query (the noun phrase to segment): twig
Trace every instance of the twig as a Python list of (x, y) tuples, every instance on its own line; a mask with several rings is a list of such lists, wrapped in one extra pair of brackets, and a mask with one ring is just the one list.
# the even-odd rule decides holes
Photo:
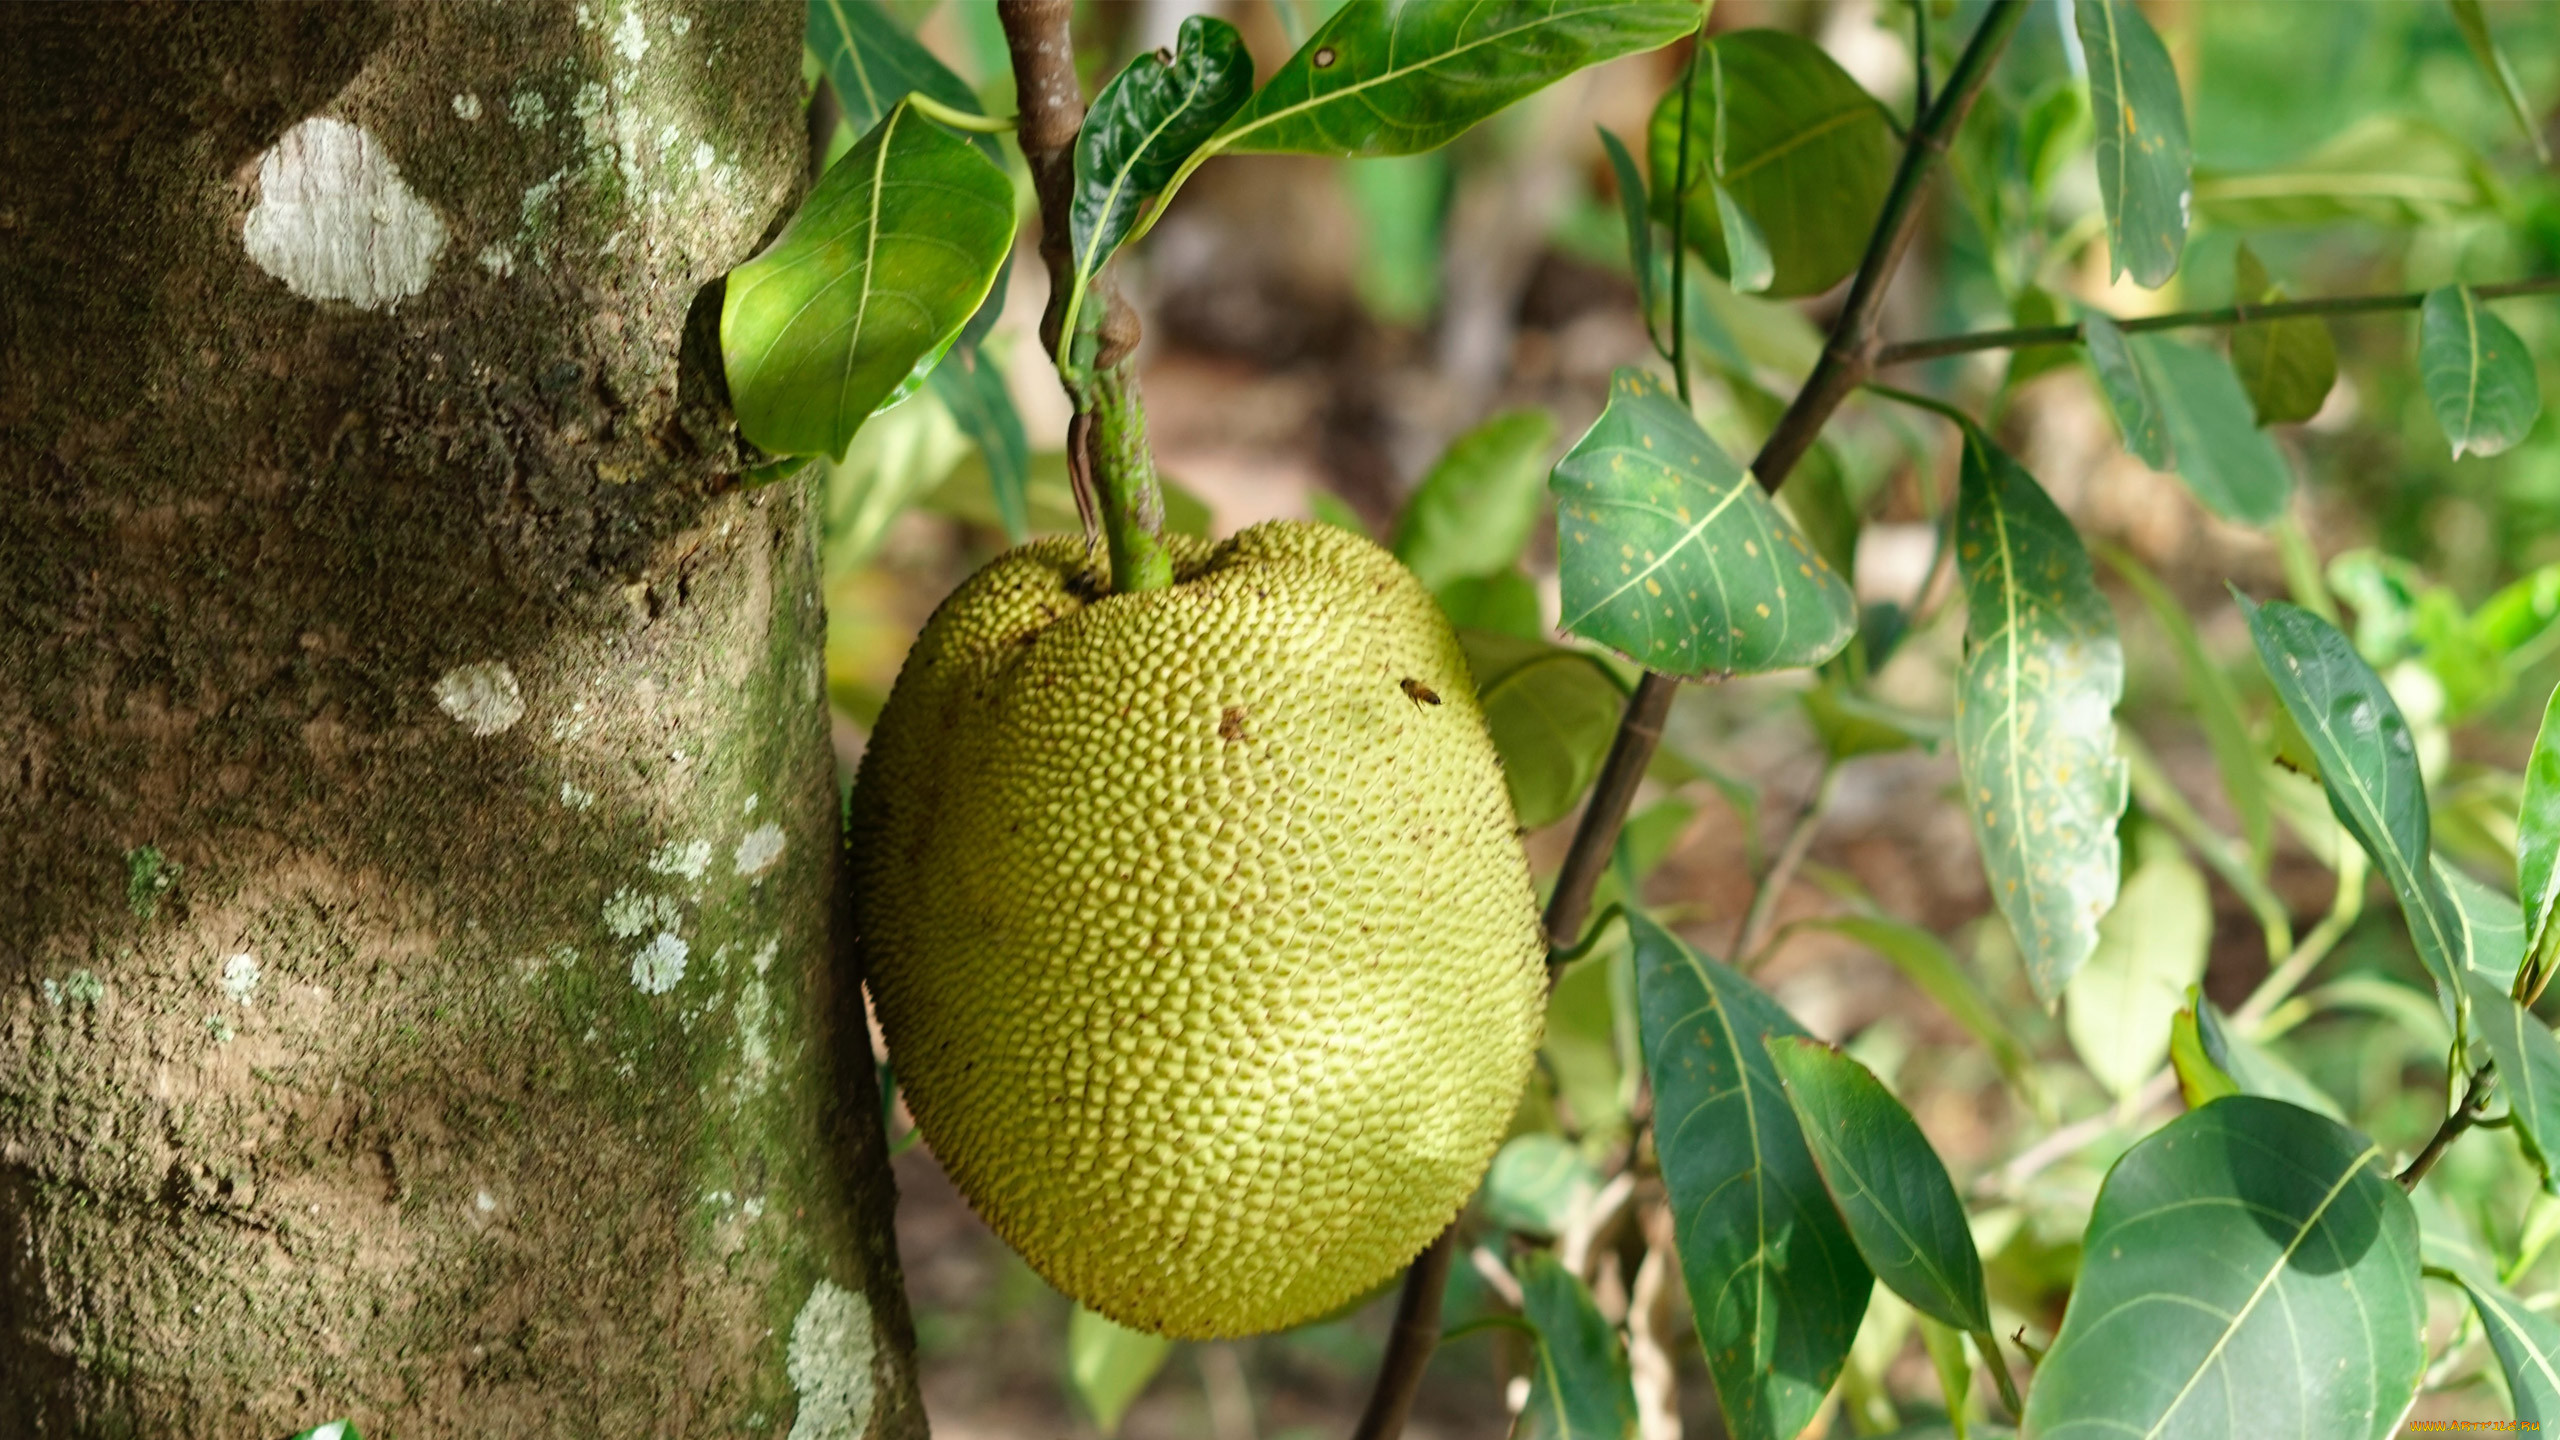
[(1738, 964), (1748, 965), (1749, 958), (1757, 954), (1773, 923), (1779, 902), (1808, 851), (1835, 792), (1841, 768), (1837, 760), (1827, 758), (1815, 788), (1754, 893), (1732, 952)]
[(2483, 1118), (2489, 1092), (2495, 1083), (2494, 1063), (2485, 1064), (2471, 1075), (2464, 1097), (2447, 1115), (2433, 1136), (2397, 1179), (2404, 1190), (2413, 1190), (2426, 1176), (2453, 1141)]
[(1455, 1252), (1457, 1233), (1454, 1223), (1437, 1237), (1408, 1270), (1377, 1381), (1354, 1433), (1354, 1440), (1396, 1440), (1402, 1433), (1417, 1394), (1422, 1371), (1438, 1341), (1443, 1294)]
[(1081, 423), (1070, 423), (1069, 443), (1081, 452), (1077, 473), (1090, 476), (1111, 561), (1112, 589), (1121, 593), (1161, 588), (1171, 583), (1171, 564), (1161, 538), (1163, 509), (1161, 487), (1149, 453), (1134, 361), (1140, 328), (1134, 312), (1106, 275), (1096, 278), (1090, 291), (1099, 303), (1094, 352), (1089, 368), (1078, 358), (1078, 336), (1060, 333), (1073, 273), (1070, 227), (1076, 137), (1085, 115), (1069, 29), (1071, 0), (999, 0), (998, 9), (1017, 81), (1018, 138), (1031, 174), (1042, 220), (1039, 251), (1051, 282), (1051, 296), (1040, 330)]
[[(2117, 321), (2119, 329), (2128, 333), (2227, 326), (2291, 318), (2419, 310), (2428, 292), (2329, 297), (2168, 313)], [(1874, 365), (1883, 367), (1990, 349), (2016, 349), (2079, 343), (2083, 326), (2075, 324), (1999, 329), (1886, 344), (1875, 354)], [(2492, 300), (2560, 291), (2560, 276), (2543, 276), (2469, 287), (2477, 299)]]

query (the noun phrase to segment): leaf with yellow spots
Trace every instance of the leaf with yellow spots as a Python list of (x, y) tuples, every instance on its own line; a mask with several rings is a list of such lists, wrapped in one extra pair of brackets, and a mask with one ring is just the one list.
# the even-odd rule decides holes
[(2016, 936), (2035, 990), (2047, 1002), (2059, 995), (2097, 943), (2099, 922), (2116, 900), (2119, 871), (2117, 822), (2127, 800), (2127, 771), (2116, 753), (2113, 711), (2123, 685), (2123, 658), (2114, 616), (2094, 580), (2091, 562), (2075, 530), (2030, 474), (1968, 421), (1957, 517), (1957, 556), (1968, 605), (1966, 652), (1956, 696), (1956, 741), (1967, 806), (1995, 901)]
[(2192, 155), (2182, 94), (2175, 66), (2161, 40), (2132, 0), (2078, 0), (2075, 9), (2078, 32), (2087, 58), (2093, 116), (2097, 127), (2097, 167), (2108, 228), (2112, 276), (2128, 274), (2145, 288), (2160, 288), (2177, 269), (2189, 225), (2192, 196)]
[(1664, 382), (1641, 370), (1620, 369), (1604, 413), (1554, 469), (1550, 484), (1557, 498), (1562, 629), (1611, 647), (1656, 670), (1678, 676), (1764, 672), (1819, 664), (1840, 650), (1855, 631), (1856, 603), (1848, 586), (1752, 478), (1708, 437)]

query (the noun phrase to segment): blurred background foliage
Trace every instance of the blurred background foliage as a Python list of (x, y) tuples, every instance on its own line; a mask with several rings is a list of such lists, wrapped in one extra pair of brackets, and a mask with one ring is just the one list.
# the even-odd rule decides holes
[[(2271, 908), (2301, 935), (2325, 914), (2336, 943), (2309, 982), (2235, 1043), (2386, 1145), (2414, 1149), (2440, 1119), (2447, 1033), (2394, 908), (2367, 886), (2310, 780), (2268, 769), (2261, 798), (2220, 781), (2216, 745), (2299, 756), (2223, 583), (2336, 608), (2417, 729), (2443, 848), (2502, 887), (2513, 873), (2519, 767), (2560, 664), (2560, 426), (2548, 414), (2504, 454), (2453, 460), (2420, 385), (2413, 315), (2335, 321), (2337, 382), (2311, 417), (2270, 431), (2297, 481), (2290, 515), (2270, 530), (2231, 525), (2127, 454), (2077, 350), (1993, 351), (1900, 368), (1885, 378), (1967, 404), (2040, 479), (2089, 540), (2125, 636), (2136, 803), (2124, 821), (2127, 898), (2084, 982), (2114, 1013), (2171, 1015), (2190, 984), (2227, 1013), (2268, 975)], [(1555, 655), (1554, 541), (1539, 481), (1604, 404), (1611, 370), (1650, 351), (1604, 128), (1641, 159), (1655, 102), (1676, 84), (1686, 45), (1577, 73), (1437, 152), (1381, 161), (1229, 157), (1203, 169), (1121, 271), (1146, 325), (1143, 384), (1176, 529), (1219, 535), (1272, 516), (1323, 518), (1396, 543), (1462, 623), (1497, 732), (1513, 726), (1514, 788), (1535, 863), (1551, 872), (1633, 671), (1613, 655)], [(1936, 541), (1959, 457), (1949, 427), (1904, 408), (1853, 399), (1783, 495), (1868, 606), (1866, 644), (1825, 671), (1686, 688), (1599, 903), (1633, 892), (1701, 949), (1745, 968), (1815, 1034), (1841, 1041), (1908, 1103), (1969, 1202), (1999, 1332), (2050, 1339), (2104, 1167), (2148, 1126), (2168, 1032), (2040, 1007), (1986, 893), (1943, 739), (1964, 622)], [(2181, 270), (2158, 292), (2110, 282), (2085, 80), (2067, 5), (2038, 3), (1966, 126), (1884, 313), (1887, 338), (2230, 304), (2242, 241), (2290, 297), (2398, 291), (2560, 272), (2560, 184), (2443, 5), (2394, 0), (2158, 0), (2142, 7), (2169, 47), (2187, 96), (2196, 163), (2194, 226)], [(900, 1158), (900, 1234), (937, 1433), (948, 1438), (1100, 1433), (1266, 1440), (1342, 1433), (1367, 1390), (1392, 1295), (1329, 1322), (1244, 1343), (1168, 1347), (1075, 1312), (987, 1234), (917, 1146)], [(1547, 1237), (1631, 1338), (1647, 1437), (1723, 1433), (1677, 1286), (1658, 1189), (1629, 1151), (1644, 1101), (1627, 942), (1613, 936), (1563, 975), (1542, 1066), (1474, 1213), (1447, 1311), (1453, 1325), (1507, 1303), (1506, 1236)], [(1004, 546), (985, 460), (931, 388), (873, 419), (822, 472), (830, 693), (847, 777), (912, 635), (951, 585)], [(1702, 360), (1698, 417), (1732, 452), (1747, 455), (1813, 361), (1838, 291), (1786, 303), (1737, 294), (1691, 262), (1689, 330)], [(2428, 1227), (2488, 1248), (2518, 1293), (2552, 1297), (2560, 1209), (2503, 1136), (2456, 1147), (2417, 1198)], [(1918, 68), (1903, 0), (1719, 0), (1709, 32), (1771, 27), (1816, 43), (1895, 116), (1909, 115)], [(1061, 449), (1068, 408), (1033, 333), (1046, 295), (1039, 265), (1018, 263), (987, 346), (1026, 424), (1033, 530), (1076, 529)], [(1240, 27), (1265, 75), (1333, 8), (1319, 0), (1080, 4), (1075, 27), (1088, 88), (1207, 8)], [(1932, 1350), (1906, 1306), (1880, 1290), (1826, 1422), (1832, 1434), (1879, 1434), (1941, 1418)], [(1497, 1325), (1444, 1346), (1409, 1434), (1501, 1435), (1526, 1397), (1521, 1337)], [(884, 9), (1005, 115), (1014, 101), (994, 5), (977, 0), (887, 0)], [(2505, 1416), (2495, 1365), (2456, 1305), (2431, 1290), (2437, 1362), (2420, 1416)], [(2483, 6), (2539, 132), (2560, 104), (2560, 7)], [(2531, 298), (2501, 305), (2553, 390), (2560, 305)], [(1921, 0), (1941, 76), (1981, 5)], [(851, 142), (821, 90), (812, 129), (830, 156)]]

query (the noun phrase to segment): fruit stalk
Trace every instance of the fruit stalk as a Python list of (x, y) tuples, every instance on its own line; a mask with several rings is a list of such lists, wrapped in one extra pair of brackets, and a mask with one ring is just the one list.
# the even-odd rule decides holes
[(1086, 314), (1098, 317), (1086, 338), (1093, 353), (1080, 357), (1078, 336), (1061, 334), (1064, 305), (1071, 288), (1074, 265), (1069, 233), (1076, 139), (1086, 114), (1069, 29), (1072, 0), (999, 0), (998, 11), (1017, 79), (1018, 138), (1031, 173), (1041, 216), (1040, 253), (1052, 287), (1040, 334), (1077, 413), (1068, 434), (1070, 468), (1093, 491), (1110, 560), (1111, 588), (1117, 594), (1164, 588), (1172, 583), (1171, 563), (1162, 541), (1163, 506), (1161, 488), (1149, 449), (1134, 359), (1141, 327), (1106, 270), (1092, 282)]

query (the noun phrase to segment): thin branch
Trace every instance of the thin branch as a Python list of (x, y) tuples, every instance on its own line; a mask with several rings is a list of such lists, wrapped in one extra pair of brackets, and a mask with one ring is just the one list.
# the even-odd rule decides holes
[(2413, 1190), (2435, 1165), (2447, 1148), (2466, 1130), (2477, 1124), (2484, 1117), (2488, 1094), (2495, 1081), (2494, 1064), (2484, 1064), (2470, 1079), (2463, 1099), (2446, 1117), (2435, 1133), (2406, 1169), (2396, 1179), (2404, 1190)]
[[(2117, 328), (2128, 333), (2229, 326), (2299, 317), (2347, 315), (2417, 310), (2422, 307), (2427, 291), (2389, 294), (2342, 296), (2178, 312), (2119, 320)], [(1991, 349), (2016, 349), (2073, 344), (2083, 339), (2080, 323), (2065, 325), (1997, 329), (1884, 345), (1873, 362), (1881, 367)], [(2560, 292), (2560, 276), (2541, 276), (2469, 288), (2477, 298), (2490, 300)]]
[(1427, 1248), (1408, 1270), (1376, 1384), (1353, 1435), (1355, 1440), (1396, 1440), (1402, 1433), (1418, 1391), (1422, 1371), (1438, 1341), (1443, 1294), (1455, 1252), (1457, 1235), (1454, 1223)]
[(1841, 768), (1836, 759), (1827, 758), (1815, 788), (1754, 893), (1732, 952), (1738, 964), (1748, 966), (1750, 957), (1755, 957), (1775, 920), (1778, 904), (1807, 853), (1833, 798)]

